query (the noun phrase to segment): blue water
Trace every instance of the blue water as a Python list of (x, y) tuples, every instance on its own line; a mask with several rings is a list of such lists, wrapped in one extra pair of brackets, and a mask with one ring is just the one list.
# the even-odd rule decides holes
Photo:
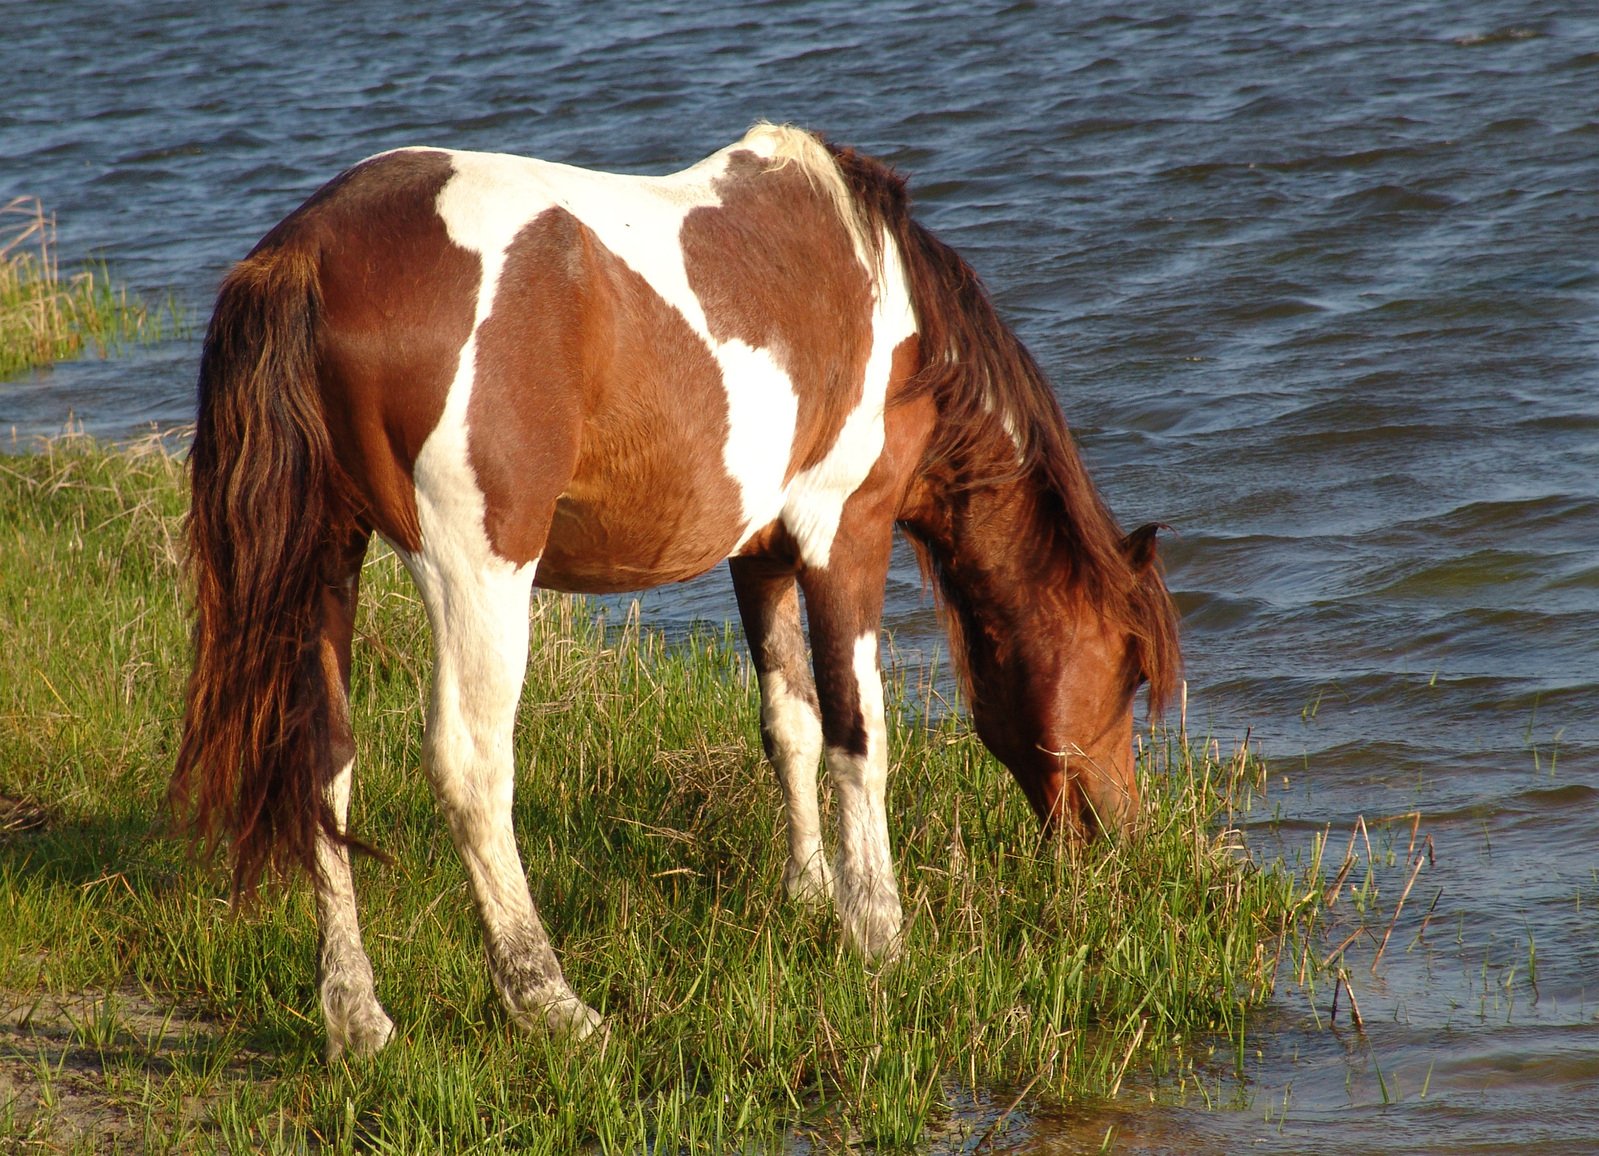
[[(1247, 830), (1259, 854), (1303, 854), (1324, 828), (1339, 860), (1358, 816), (1370, 827), (1388, 910), (1409, 877), (1411, 818), (1433, 847), (1379, 966), (1349, 956), (1365, 1031), (1289, 988), (1253, 1029), (1240, 1082), (1223, 1070), (1206, 1095), (1134, 1080), (1117, 1103), (1024, 1114), (1005, 1144), (1032, 1151), (1096, 1150), (1110, 1127), (1123, 1151), (1599, 1151), (1599, 338), (1599, 16), (1577, 5), (1336, 0), (1201, 5), (841, 3), (505, 6), (99, 3), (10, 5), (0, 46), (0, 199), (35, 193), (57, 215), (64, 258), (99, 255), (137, 292), (182, 303), (200, 326), (225, 266), (329, 176), (366, 154), (405, 143), (495, 149), (626, 171), (667, 172), (735, 138), (756, 116), (814, 126), (910, 171), (923, 218), (967, 255), (1054, 381), (1092, 470), (1122, 520), (1172, 523), (1165, 558), (1185, 619), (1191, 725), (1231, 747), (1248, 732), (1273, 767), (1271, 794)], [(0, 384), (0, 428), (18, 447), (74, 417), (108, 437), (188, 420), (197, 347), (193, 337)], [(647, 617), (670, 628), (733, 614), (724, 581), (715, 576), (647, 598)], [(902, 563), (890, 594), (890, 627), (912, 655), (937, 637), (913, 575)]]

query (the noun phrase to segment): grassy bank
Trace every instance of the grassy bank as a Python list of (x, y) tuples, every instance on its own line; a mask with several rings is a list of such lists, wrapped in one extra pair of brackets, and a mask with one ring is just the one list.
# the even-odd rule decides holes
[(114, 285), (104, 264), (92, 264), (63, 277), (54, 244), (55, 225), (36, 198), (19, 197), (0, 207), (0, 379), (77, 356), (92, 348), (102, 353), (124, 341), (155, 342), (178, 333), (182, 327), (176, 308), (170, 301), (156, 308), (129, 296), (125, 290)]
[(308, 887), (279, 888), (244, 916), (228, 910), (223, 867), (196, 868), (165, 834), (161, 801), (174, 747), (187, 645), (177, 575), (182, 469), (157, 445), (111, 454), (86, 443), (54, 443), (35, 455), (0, 460), (0, 1142), (164, 1149), (653, 1151), (975, 1145), (1015, 1102), (1089, 1102), (1151, 1087), (1243, 1050), (1246, 1010), (1267, 995), (1320, 890), (1239, 856), (1226, 819), (1256, 785), (1258, 766), (1150, 741), (1142, 769), (1149, 810), (1138, 839), (1084, 848), (1039, 844), (1026, 802), (960, 721), (923, 725), (917, 703), (893, 692), (891, 810), (909, 927), (903, 962), (877, 974), (840, 950), (837, 924), (783, 900), (779, 794), (760, 755), (753, 682), (733, 638), (710, 635), (672, 646), (634, 624), (597, 626), (581, 602), (543, 596), (533, 604), (533, 655), (518, 735), (517, 829), (537, 898), (575, 988), (610, 1018), (605, 1043), (571, 1050), (508, 1026), (490, 990), (464, 876), (418, 770), (428, 644), (421, 608), (392, 555), (376, 550), (366, 570), (354, 676), (359, 753), (353, 824), (398, 861), (357, 865), (363, 919), (382, 997), (401, 1037), (373, 1062), (325, 1067), (314, 985), (315, 932)]

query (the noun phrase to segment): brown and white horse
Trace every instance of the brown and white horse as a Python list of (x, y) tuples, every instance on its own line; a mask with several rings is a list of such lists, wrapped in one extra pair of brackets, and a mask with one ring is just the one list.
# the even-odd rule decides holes
[[(1176, 616), (1155, 562), (1153, 526), (1124, 537), (1096, 494), (1039, 368), (995, 312), (971, 268), (911, 218), (902, 180), (882, 165), (798, 130), (764, 124), (695, 166), (663, 178), (613, 175), (511, 156), (414, 148), (377, 155), (336, 178), (269, 233), (223, 282), (200, 365), (188, 546), (195, 593), (194, 662), (172, 792), (200, 838), (232, 842), (235, 890), (248, 896), (267, 868), (303, 865), (316, 881), (321, 999), (331, 1055), (373, 1052), (392, 1036), (359, 931), (345, 829), (355, 749), (346, 689), (360, 564), (374, 532), (397, 550), (422, 594), (435, 642), (423, 764), (470, 878), (495, 986), (515, 1019), (582, 1036), (600, 1021), (568, 986), (531, 898), (512, 829), (513, 723), (525, 670), (531, 587), (587, 592), (633, 590), (689, 578), (727, 558), (760, 685), (762, 734), (786, 796), (791, 895), (836, 903), (847, 939), (869, 956), (893, 954), (902, 922), (884, 803), (888, 764), (879, 660), (880, 616), (894, 525), (909, 535), (938, 594), (979, 735), (1011, 771), (1047, 829), (1126, 829), (1138, 808), (1131, 757), (1133, 693), (1145, 679), (1156, 710), (1177, 678)], [(836, 796), (836, 859), (823, 856), (816, 768), (824, 761)]]

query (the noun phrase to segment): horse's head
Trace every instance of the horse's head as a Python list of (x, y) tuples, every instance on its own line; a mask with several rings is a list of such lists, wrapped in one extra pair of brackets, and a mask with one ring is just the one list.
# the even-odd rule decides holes
[(1138, 686), (1148, 681), (1152, 708), (1158, 709), (1178, 677), (1175, 614), (1155, 561), (1155, 525), (1140, 528), (1120, 543), (1127, 566), (1121, 589), (1105, 589), (1072, 580), (1038, 594), (1003, 638), (992, 633), (967, 651), (972, 667), (974, 721), (984, 742), (1011, 771), (1046, 828), (1086, 833), (1127, 830), (1137, 814), (1138, 800), (1133, 751), (1133, 703)]

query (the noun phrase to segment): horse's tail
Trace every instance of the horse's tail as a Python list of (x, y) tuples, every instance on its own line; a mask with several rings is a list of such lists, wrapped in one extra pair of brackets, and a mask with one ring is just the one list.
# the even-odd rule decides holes
[(225, 278), (205, 339), (199, 374), (197, 426), (189, 460), (191, 504), (186, 526), (188, 572), (194, 596), (193, 663), (170, 798), (188, 833), (210, 853), (223, 841), (232, 841), (234, 895), (249, 897), (265, 871), (303, 866), (315, 874), (318, 830), (340, 839), (324, 789), (333, 776), (335, 708), (323, 659), (324, 605), (338, 560), (357, 531), (351, 487), (333, 452), (316, 375), (316, 336), (322, 302), (315, 257), (292, 245), (258, 248)]

